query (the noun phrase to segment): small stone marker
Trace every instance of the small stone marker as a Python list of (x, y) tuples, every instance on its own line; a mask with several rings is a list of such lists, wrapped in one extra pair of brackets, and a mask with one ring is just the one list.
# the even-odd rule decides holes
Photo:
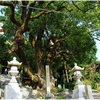
[(49, 69), (49, 65), (46, 65), (46, 84), (47, 94), (51, 93), (50, 92), (50, 74)]

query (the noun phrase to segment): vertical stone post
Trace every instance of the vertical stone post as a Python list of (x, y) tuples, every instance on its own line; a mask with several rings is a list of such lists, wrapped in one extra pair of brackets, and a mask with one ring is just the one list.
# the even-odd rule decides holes
[(54, 96), (51, 92), (50, 90), (51, 90), (50, 75), (49, 65), (46, 65), (46, 94), (45, 94), (42, 96), (46, 99), (49, 99), (53, 97)]
[(50, 76), (49, 65), (46, 65), (46, 86), (47, 94), (50, 94), (50, 88), (51, 90), (50, 85)]

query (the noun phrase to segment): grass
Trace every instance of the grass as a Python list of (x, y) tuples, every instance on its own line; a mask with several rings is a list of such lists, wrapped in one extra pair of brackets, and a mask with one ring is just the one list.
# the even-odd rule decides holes
[(98, 90), (100, 93), (100, 86), (99, 86), (95, 89)]
[(65, 96), (61, 95), (56, 98), (59, 100), (60, 99), (64, 99), (64, 97)]

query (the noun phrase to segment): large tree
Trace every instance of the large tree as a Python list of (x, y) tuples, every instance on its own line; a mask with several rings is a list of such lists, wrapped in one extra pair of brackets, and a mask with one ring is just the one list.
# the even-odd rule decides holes
[[(36, 82), (42, 78), (45, 79), (45, 66), (47, 63), (50, 67), (51, 79), (53, 79), (53, 74), (52, 65), (54, 60), (58, 58), (62, 60), (59, 61), (67, 62), (69, 64), (74, 62), (81, 63), (88, 63), (95, 59), (95, 55), (96, 51), (94, 38), (93, 36), (99, 29), (100, 24), (98, 24), (99, 22), (99, 12), (94, 12), (99, 10), (99, 2), (94, 1), (94, 2), (87, 1), (77, 2), (71, 1), (73, 2), (65, 1), (36, 1), (8, 1), (10, 2), (4, 1), (0, 1), (0, 5), (8, 7), (4, 10), (6, 16), (5, 17), (5, 22), (4, 22), (7, 27), (5, 27), (4, 26), (7, 36), (13, 36), (11, 37), (13, 40), (13, 44), (11, 48), (7, 51), (7, 55), (13, 53), (14, 51), (23, 63), (24, 70), (34, 82)], [(32, 69), (30, 66), (30, 62), (25, 53), (25, 49), (23, 49), (26, 43), (26, 37), (30, 38), (29, 39), (30, 45), (27, 44), (28, 46), (32, 45), (32, 48), (29, 47), (28, 49), (33, 49), (33, 53), (35, 53), (36, 65), (35, 72), (38, 74), (34, 75), (33, 71), (32, 73)], [(10, 29), (10, 35), (8, 34), (7, 29), (8, 26), (12, 31)], [(6, 19), (8, 22), (8, 19), (10, 19), (9, 24), (9, 26), (8, 25), (8, 23), (6, 23)], [(29, 54), (32, 52), (28, 52)], [(14, 35), (14, 40), (13, 38)]]

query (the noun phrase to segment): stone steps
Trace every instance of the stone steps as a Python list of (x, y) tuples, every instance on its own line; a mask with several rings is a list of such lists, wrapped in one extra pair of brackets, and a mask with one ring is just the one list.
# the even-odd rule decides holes
[(96, 99), (100, 100), (100, 92), (96, 90), (92, 89), (92, 93), (95, 100)]

